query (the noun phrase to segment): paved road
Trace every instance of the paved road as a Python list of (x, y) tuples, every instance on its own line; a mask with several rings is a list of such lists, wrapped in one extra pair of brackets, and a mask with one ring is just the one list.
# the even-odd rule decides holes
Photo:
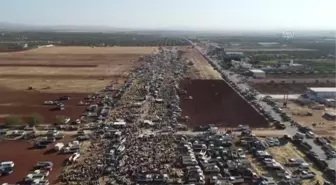
[[(205, 57), (207, 60), (217, 66), (218, 69), (221, 69), (220, 73), (224, 74), (226, 76), (237, 85), (240, 89), (245, 90), (251, 89), (250, 88), (248, 84), (242, 83), (238, 83), (241, 81), (241, 77), (239, 77), (239, 75), (233, 73), (233, 72), (223, 69), (222, 68), (218, 63), (218, 61), (212, 59), (207, 57)], [(327, 159), (327, 157), (321, 147), (315, 143), (312, 139), (305, 138), (305, 141), (311, 145), (312, 147), (312, 151), (316, 152), (318, 156), (322, 159)], [(275, 112), (271, 106), (262, 101), (259, 101), (259, 103), (264, 109), (266, 111), (270, 112), (274, 119), (282, 122), (282, 120), (279, 114)], [(287, 127), (286, 128), (285, 130), (281, 131), (282, 132), (292, 136), (296, 134), (298, 130), (295, 126), (291, 126), (290, 123), (285, 123)], [(336, 159), (332, 159), (330, 160), (326, 160), (329, 166), (335, 169), (336, 169)], [(204, 57), (205, 55), (205, 51), (201, 48), (195, 45), (195, 47)], [(264, 96), (260, 94), (257, 96), (259, 100)], [(268, 131), (271, 132), (273, 131)]]
[[(262, 98), (266, 96), (271, 96), (273, 100), (274, 99), (278, 99), (279, 100), (284, 99), (284, 94), (260, 94), (261, 99)], [(288, 99), (292, 100), (296, 100), (301, 94), (288, 94)]]

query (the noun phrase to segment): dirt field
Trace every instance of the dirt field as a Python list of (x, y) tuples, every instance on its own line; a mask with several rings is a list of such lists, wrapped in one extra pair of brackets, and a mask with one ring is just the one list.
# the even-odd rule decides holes
[(54, 184), (61, 172), (61, 168), (64, 161), (66, 159), (70, 156), (68, 155), (58, 155), (55, 153), (48, 154), (48, 150), (53, 146), (51, 146), (46, 149), (30, 149), (34, 144), (23, 141), (2, 141), (0, 144), (0, 160), (9, 160), (15, 162), (14, 172), (8, 176), (0, 177), (0, 184), (5, 183), (12, 183), (10, 184), (18, 183), (23, 180), (23, 179), (33, 168), (36, 163), (40, 161), (49, 161), (53, 162), (54, 166), (48, 179), (53, 184)]
[[(25, 90), (29, 85), (36, 86), (37, 90), (46, 91), (43, 87), (45, 83), (50, 85), (62, 80), (57, 86), (52, 87), (47, 91), (54, 92), (90, 92), (98, 90), (106, 85), (109, 81), (125, 77), (132, 68), (138, 64), (137, 60), (141, 55), (148, 54), (154, 51), (155, 47), (118, 47), (102, 48), (80, 47), (52, 47), (50, 48), (43, 48), (30, 50), (21, 52), (9, 53), (0, 53), (0, 87), (5, 87), (10, 89)], [(82, 79), (86, 81), (84, 87)], [(63, 84), (66, 88), (59, 87)], [(102, 76), (105, 80), (99, 80)], [(77, 80), (80, 85), (76, 86)], [(47, 81), (45, 80), (51, 80), (51, 84)]]
[[(40, 114), (44, 117), (46, 122), (53, 122), (56, 115), (61, 115), (68, 116), (74, 119), (78, 118), (84, 108), (75, 106), (86, 94), (102, 90), (107, 84), (112, 84), (116, 87), (121, 86), (124, 82), (128, 74), (135, 66), (139, 65), (137, 59), (142, 55), (152, 53), (156, 49), (153, 47), (117, 47), (103, 48), (81, 47), (51, 47), (49, 48), (42, 48), (19, 52), (5, 53), (0, 53), (0, 93), (1, 97), (0, 104), (0, 125), (7, 116), (14, 114), (26, 116), (32, 113), (36, 113)], [(65, 103), (65, 111), (50, 111), (50, 107), (41, 105), (44, 101), (56, 99), (63, 95), (68, 95), (72, 97), (70, 101)], [(35, 90), (28, 91), (27, 87), (31, 87)]]
[(185, 52), (183, 56), (189, 60), (187, 61), (192, 61), (194, 65), (191, 68), (191, 69), (187, 75), (189, 77), (192, 79), (222, 79), (221, 75), (217, 72), (197, 50), (193, 48), (194, 49), (184, 49), (183, 51)]
[[(297, 122), (302, 125), (311, 127), (313, 129), (314, 133), (318, 134), (320, 136), (327, 136), (325, 137), (331, 136), (335, 137), (336, 130), (336, 126), (335, 121), (331, 121), (327, 120), (322, 117), (325, 112), (325, 110), (313, 110), (306, 106), (301, 106), (293, 102), (289, 101), (287, 105), (287, 108), (283, 108), (284, 111), (287, 112), (290, 117)], [(294, 115), (292, 114), (303, 113), (307, 113), (305, 112), (310, 112), (314, 115), (310, 116), (304, 116)], [(314, 128), (312, 125), (313, 123), (317, 123), (317, 124)], [(282, 106), (281, 101), (278, 106)], [(336, 111), (335, 109), (329, 109), (335, 111)], [(324, 124), (319, 124), (319, 123), (323, 123)]]
[(276, 94), (287, 94), (285, 93), (292, 94), (302, 94), (306, 92), (308, 87), (336, 87), (336, 86), (335, 82), (332, 82), (328, 83), (282, 83), (276, 83), (272, 84), (268, 83), (249, 83), (251, 86), (261, 93)]
[[(35, 91), (23, 91), (5, 90), (0, 91), (1, 100), (0, 98), (0, 124), (3, 123), (5, 118), (10, 115), (19, 115), (24, 118), (30, 115), (30, 114), (37, 113), (43, 116), (45, 123), (54, 123), (56, 120), (56, 116), (65, 116), (69, 117), (73, 120), (78, 119), (85, 108), (85, 106), (77, 106), (78, 102), (84, 99), (88, 95), (85, 93), (47, 93)], [(43, 102), (49, 100), (55, 100), (64, 95), (70, 96), (70, 100), (64, 101), (65, 109), (61, 111), (59, 110), (52, 110), (56, 106), (43, 105)]]
[(193, 100), (186, 100), (184, 95), (180, 97), (180, 103), (182, 110), (182, 115), (190, 117), (189, 125), (192, 126), (214, 124), (223, 127), (236, 127), (241, 124), (246, 124), (253, 128), (267, 127), (268, 125), (267, 121), (229, 86), (222, 80), (185, 80), (180, 83), (180, 88), (187, 91), (187, 96), (192, 96)]

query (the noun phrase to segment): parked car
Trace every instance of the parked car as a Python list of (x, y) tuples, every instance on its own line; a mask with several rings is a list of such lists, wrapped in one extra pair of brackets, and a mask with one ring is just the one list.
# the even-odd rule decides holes
[(68, 96), (62, 96), (58, 99), (62, 101), (63, 100), (69, 100), (71, 98)]
[(28, 174), (24, 179), (25, 182), (27, 183), (31, 183), (31, 184), (37, 181), (43, 180), (47, 177), (43, 174), (35, 173), (30, 173), (32, 174)]
[(42, 169), (51, 171), (53, 166), (53, 163), (49, 161), (45, 161), (43, 162), (39, 162), (35, 165), (35, 169)]
[(42, 149), (47, 148), (48, 144), (49, 143), (47, 143), (40, 142), (36, 144), (35, 143), (34, 148), (38, 149)]
[(315, 134), (311, 131), (310, 131), (306, 132), (307, 139), (308, 138), (314, 138), (315, 136)]
[(12, 173), (13, 171), (13, 167), (10, 167), (6, 166), (8, 167), (2, 166), (0, 166), (0, 176), (8, 175)]
[(9, 167), (14, 168), (15, 164), (13, 161), (3, 161), (0, 163), (0, 167)]

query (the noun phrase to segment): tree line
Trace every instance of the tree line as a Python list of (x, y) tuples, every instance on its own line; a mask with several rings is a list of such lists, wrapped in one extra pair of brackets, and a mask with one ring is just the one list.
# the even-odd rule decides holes
[[(39, 115), (41, 114), (34, 113), (34, 114), (29, 115), (26, 120), (25, 122), (20, 115), (12, 115), (7, 117), (4, 122), (5, 124), (5, 126), (9, 127), (14, 126), (26, 124), (31, 127), (37, 126), (45, 123), (44, 120), (43, 116)], [(56, 120), (54, 124), (57, 125), (61, 125), (65, 124), (66, 117), (64, 116), (58, 115), (60, 116), (56, 116)]]

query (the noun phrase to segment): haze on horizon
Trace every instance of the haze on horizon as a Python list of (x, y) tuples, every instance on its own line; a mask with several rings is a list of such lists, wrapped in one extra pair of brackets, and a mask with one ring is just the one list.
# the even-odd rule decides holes
[(140, 0), (70, 0), (57, 0), (52, 1), (40, 0), (32, 0), (28, 1), (16, 0), (1, 0), (0, 22), (30, 25), (43, 26), (72, 25), (70, 26), (105, 26), (115, 28), (148, 29), (173, 29), (196, 30), (256, 30), (260, 31), (279, 30), (336, 30), (336, 26), (335, 22), (336, 12), (334, 9), (336, 6), (336, 0), (236, 0)]

